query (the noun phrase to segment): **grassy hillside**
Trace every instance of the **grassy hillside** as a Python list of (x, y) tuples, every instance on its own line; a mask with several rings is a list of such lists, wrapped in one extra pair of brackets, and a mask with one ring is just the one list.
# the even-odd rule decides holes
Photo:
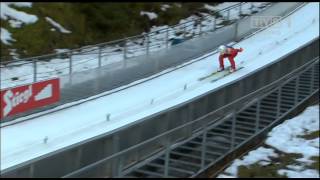
[[(1, 26), (8, 30), (16, 41), (9, 45), (1, 44), (1, 57), (9, 56), (9, 49), (17, 49), (17, 53), (22, 57), (27, 57), (55, 52), (54, 49), (65, 48), (69, 49), (113, 40), (139, 34), (150, 29), (154, 25), (163, 25), (167, 24), (172, 25), (178, 23), (180, 19), (185, 18), (196, 12), (203, 11), (203, 7), (204, 3), (165, 3), (155, 2), (153, 3), (33, 3), (32, 8), (10, 6), (29, 14), (35, 15), (39, 18), (36, 23), (25, 25), (20, 28), (12, 28), (7, 21), (1, 20)], [(58, 31), (52, 31), (53, 26), (45, 20), (45, 17), (50, 17), (72, 33), (68, 34), (64, 34)], [(150, 20), (145, 16), (140, 16), (140, 11), (144, 11), (155, 12), (159, 17), (154, 20)], [(160, 10), (163, 3), (172, 6), (165, 11)], [(213, 5), (216, 3), (207, 3)]]

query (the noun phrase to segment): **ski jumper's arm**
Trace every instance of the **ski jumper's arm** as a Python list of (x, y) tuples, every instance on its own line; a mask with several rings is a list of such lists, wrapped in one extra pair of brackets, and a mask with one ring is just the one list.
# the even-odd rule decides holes
[(238, 52), (242, 52), (243, 50), (243, 48), (238, 48), (240, 49), (234, 49)]

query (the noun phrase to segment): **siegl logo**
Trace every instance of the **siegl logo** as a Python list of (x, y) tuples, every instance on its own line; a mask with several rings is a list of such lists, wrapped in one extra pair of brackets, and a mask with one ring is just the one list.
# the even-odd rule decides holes
[(6, 105), (3, 112), (4, 113), (4, 117), (8, 115), (13, 109), (15, 107), (23, 103), (27, 103), (32, 96), (32, 87), (30, 84), (26, 90), (22, 92), (18, 92), (14, 93), (10, 90), (6, 91), (6, 92), (3, 97)]

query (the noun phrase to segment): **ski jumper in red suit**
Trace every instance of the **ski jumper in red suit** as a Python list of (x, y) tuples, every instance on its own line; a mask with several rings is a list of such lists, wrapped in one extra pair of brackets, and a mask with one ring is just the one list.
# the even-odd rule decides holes
[(228, 57), (229, 60), (231, 65), (231, 67), (234, 71), (236, 69), (235, 64), (234, 58), (237, 56), (238, 52), (242, 52), (243, 49), (242, 48), (238, 49), (230, 47), (227, 47), (226, 52), (222, 53), (221, 52), (219, 58), (220, 68), (224, 69), (224, 58)]

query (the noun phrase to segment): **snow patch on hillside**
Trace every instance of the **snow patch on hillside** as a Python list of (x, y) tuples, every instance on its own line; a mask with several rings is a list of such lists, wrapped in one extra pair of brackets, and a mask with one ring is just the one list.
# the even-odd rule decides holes
[(31, 7), (31, 3), (1, 3), (0, 6), (1, 7), (0, 12), (0, 18), (4, 20), (13, 19), (22, 23), (29, 24), (35, 23), (38, 19), (38, 17), (37, 16), (25, 13), (26, 12), (19, 11), (9, 6), (11, 4), (18, 7)]
[(292, 153), (303, 154), (304, 158), (307, 159), (311, 157), (311, 156), (315, 156), (319, 155), (319, 138), (311, 140), (306, 140), (298, 136), (306, 134), (319, 130), (319, 107), (312, 107), (314, 108), (309, 108), (300, 115), (290, 120), (285, 121), (282, 125), (276, 127), (269, 133), (268, 137), (270, 137), (266, 140), (266, 144), (272, 146), (281, 151), (287, 153)]
[(150, 20), (158, 18), (158, 15), (156, 13), (152, 12), (141, 11), (140, 14), (142, 16), (146, 15), (146, 17), (147, 15)]
[(12, 44), (8, 41), (17, 41), (11, 37), (11, 33), (7, 30), (5, 28), (1, 28), (0, 35), (1, 42), (7, 45), (11, 45)]
[[(273, 148), (285, 153), (291, 153), (302, 154), (304, 158), (296, 159), (296, 161), (309, 165), (313, 162), (309, 157), (315, 156), (319, 156), (319, 138), (317, 138), (310, 140), (303, 139), (301, 136), (319, 130), (319, 105), (309, 107), (301, 114), (291, 119), (287, 120), (281, 124), (274, 128), (269, 132), (268, 137), (265, 143)], [(224, 172), (228, 174), (221, 173), (217, 178), (237, 177), (238, 171), (239, 166), (248, 166), (254, 164), (258, 162), (261, 165), (266, 165), (272, 163), (269, 157), (276, 157), (278, 156), (273, 149), (267, 149), (263, 147), (259, 147), (259, 148), (250, 152), (245, 156), (240, 159), (236, 159)], [(311, 169), (307, 169), (303, 166), (293, 165), (289, 165), (285, 168), (289, 169), (280, 169), (277, 171), (279, 175), (285, 175), (290, 178), (297, 178), (301, 177), (308, 178), (319, 178), (319, 172), (315, 170)]]
[(13, 5), (17, 7), (27, 7), (31, 8), (32, 7), (32, 3), (30, 2), (16, 2), (14, 3), (10, 3)]
[(161, 7), (162, 12), (163, 11), (165, 11), (169, 8), (171, 8), (171, 6), (167, 4), (163, 4)]
[(67, 34), (72, 32), (68, 30), (63, 27), (58, 23), (49, 17), (47, 17), (45, 18), (47, 22), (48, 22), (53, 26), (58, 29), (61, 33), (67, 33)]

